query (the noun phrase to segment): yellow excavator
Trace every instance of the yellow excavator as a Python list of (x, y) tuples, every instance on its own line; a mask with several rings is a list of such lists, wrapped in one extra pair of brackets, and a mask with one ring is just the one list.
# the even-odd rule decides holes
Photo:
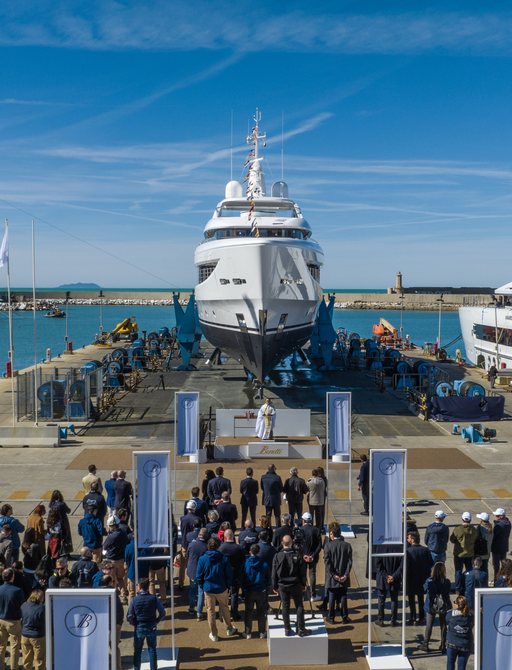
[(100, 345), (107, 345), (120, 340), (131, 340), (136, 339), (138, 331), (138, 326), (135, 320), (135, 317), (128, 317), (116, 325), (112, 331), (108, 333), (102, 333), (93, 344)]

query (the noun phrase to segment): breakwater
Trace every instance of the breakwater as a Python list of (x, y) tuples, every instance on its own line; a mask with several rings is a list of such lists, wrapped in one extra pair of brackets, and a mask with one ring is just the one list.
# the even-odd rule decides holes
[[(421, 293), (404, 293), (403, 297), (396, 293), (389, 293), (335, 292), (335, 308), (340, 309), (371, 310), (400, 310), (433, 311), (438, 310), (441, 304), (442, 311), (455, 311), (462, 305), (471, 305), (484, 306), (492, 302), (492, 294), (472, 293), (447, 293), (441, 294), (437, 292)], [(68, 303), (72, 305), (85, 306), (89, 305), (150, 306), (169, 306), (173, 304), (173, 292), (152, 291), (147, 289), (128, 291), (120, 291), (104, 289), (101, 299), (96, 293), (91, 295), (91, 291), (71, 291)], [(36, 291), (37, 308), (45, 310), (57, 305), (61, 306), (66, 303), (66, 290), (45, 291)], [(32, 294), (16, 291), (12, 295), (16, 308), (32, 309)], [(180, 304), (187, 304), (191, 291), (181, 291), (180, 296)], [(5, 302), (0, 304), (0, 309), (6, 309)]]

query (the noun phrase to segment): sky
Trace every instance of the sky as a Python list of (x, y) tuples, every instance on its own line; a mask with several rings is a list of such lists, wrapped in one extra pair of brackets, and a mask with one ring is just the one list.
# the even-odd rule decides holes
[(478, 2), (309, 1), (141, 0), (2, 0), (0, 16), (0, 216), (9, 221), (11, 282), (13, 286), (31, 286), (31, 221), (35, 220), (37, 286), (50, 287), (73, 282), (94, 282), (104, 287), (183, 287), (195, 285), (194, 250), (230, 176), (242, 180), (248, 148), (244, 140), (255, 109), (259, 107), (268, 138), (264, 164), (267, 186), (281, 177), (281, 150), (290, 196), (299, 203), (326, 255), (321, 279), (324, 287), (381, 288), (393, 285), (396, 271), (401, 270), (405, 285), (499, 286), (511, 280), (512, 138), (510, 115), (512, 99), (512, 12), (507, 2)]

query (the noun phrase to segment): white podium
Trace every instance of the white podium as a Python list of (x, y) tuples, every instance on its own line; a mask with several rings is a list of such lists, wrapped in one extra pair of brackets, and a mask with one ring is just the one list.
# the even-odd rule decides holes
[(401, 645), (391, 644), (373, 644), (371, 650), (372, 654), (369, 658), (368, 651), (368, 645), (363, 645), (363, 649), (370, 670), (412, 670), (412, 667), (407, 657), (402, 655), (402, 649)]
[[(178, 667), (178, 649), (175, 649), (175, 661), (172, 660), (172, 648), (157, 648), (157, 664), (158, 670), (176, 670)], [(141, 660), (141, 670), (150, 670), (150, 665), (147, 647), (143, 648)]]
[[(308, 619), (306, 613), (306, 628), (311, 634), (303, 638), (296, 635), (285, 637), (282, 619), (278, 619), (274, 616), (267, 616), (268, 633), (269, 665), (284, 665), (288, 666), (313, 665), (328, 665), (328, 637), (323, 618)], [(295, 629), (295, 615), (292, 614), (293, 629)]]

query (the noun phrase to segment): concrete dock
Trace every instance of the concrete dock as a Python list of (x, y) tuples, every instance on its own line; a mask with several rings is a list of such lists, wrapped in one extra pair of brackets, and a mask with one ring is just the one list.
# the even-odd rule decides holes
[[(329, 517), (352, 525), (355, 530), (353, 584), (349, 601), (351, 624), (329, 626), (329, 664), (342, 668), (367, 668), (361, 647), (367, 642), (366, 517), (359, 515), (362, 508), (356, 481), (359, 455), (373, 448), (408, 448), (408, 507), (422, 534), (438, 508), (446, 510), (448, 526), (459, 525), (462, 511), (491, 512), (499, 506), (512, 513), (511, 457), (512, 422), (505, 420), (490, 425), (498, 430), (497, 440), (481, 445), (466, 444), (459, 436), (450, 435), (451, 426), (421, 420), (411, 414), (403, 397), (390, 389), (380, 393), (371, 374), (365, 370), (318, 372), (303, 369), (293, 372), (282, 370), (274, 373), (268, 391), (278, 408), (311, 408), (312, 432), (325, 441), (325, 392), (337, 390), (352, 390), (354, 419), (353, 458), (350, 483), (347, 466), (329, 465)], [(82, 493), (81, 480), (89, 463), (96, 463), (104, 481), (112, 469), (131, 469), (131, 452), (135, 449), (169, 450), (173, 442), (174, 391), (200, 390), (202, 415), (221, 407), (258, 408), (254, 387), (246, 382), (242, 368), (234, 361), (211, 369), (203, 363), (211, 350), (204, 346), (205, 359), (198, 359), (196, 372), (145, 373), (137, 390), (121, 397), (116, 407), (131, 409), (129, 420), (123, 420), (123, 412), (86, 427), (59, 448), (12, 448), (0, 450), (0, 499), (12, 503), (15, 516), (23, 522), (37, 502), (48, 500), (53, 489), (60, 489), (73, 512), (70, 518), (76, 552), (80, 545), (76, 530), (81, 514)], [(207, 622), (198, 622), (187, 613), (186, 591), (176, 593), (176, 629), (181, 668), (188, 670), (225, 669), (257, 670), (269, 667), (266, 640), (222, 639), (217, 643), (209, 642)], [(444, 670), (447, 661), (437, 651), (427, 655), (416, 650), (423, 631), (411, 626), (406, 631), (406, 650), (414, 670)], [(177, 473), (177, 517), (197, 480), (198, 467), (179, 462)], [(76, 367), (99, 356), (97, 348), (91, 346), (59, 358), (59, 367)], [(10, 380), (0, 380), (0, 426), (12, 424)], [(284, 481), (292, 464), (298, 466), (301, 475), (307, 477), (312, 467), (326, 462), (303, 461), (293, 462), (283, 459), (275, 463)], [(123, 668), (132, 668), (131, 628), (125, 623), (122, 642)], [(247, 463), (232, 462), (223, 464), (236, 492)], [(401, 628), (373, 629), (373, 640), (397, 643), (401, 637)], [(449, 373), (482, 382), (481, 372), (446, 364)], [(168, 620), (161, 628), (158, 645), (167, 647), (170, 641)], [(257, 477), (266, 469), (267, 461), (252, 462)], [(512, 417), (512, 394), (504, 394), (507, 415)], [(450, 551), (447, 563), (449, 577), (453, 579), (453, 563)], [(435, 628), (433, 650), (440, 635)], [(376, 598), (372, 598), (373, 617), (376, 613)], [(318, 582), (323, 585), (323, 569)]]

